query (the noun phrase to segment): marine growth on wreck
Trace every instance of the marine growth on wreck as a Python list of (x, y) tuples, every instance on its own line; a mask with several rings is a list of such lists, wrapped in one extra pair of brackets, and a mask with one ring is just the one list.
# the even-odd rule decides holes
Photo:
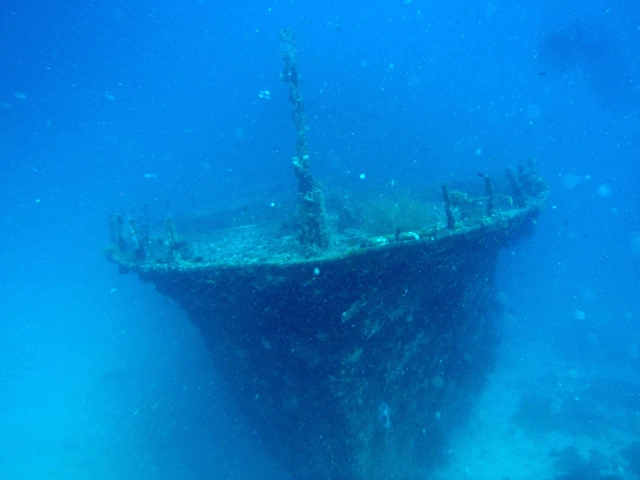
[(493, 277), (500, 249), (531, 232), (547, 200), (548, 188), (536, 172), (534, 161), (527, 161), (499, 176), (478, 175), (455, 183), (403, 187), (389, 185), (353, 193), (322, 186), (311, 174), (304, 129), (303, 104), (294, 35), (287, 29), (281, 35), (284, 69), (282, 77), (289, 87), (296, 135), (296, 154), (292, 162), (299, 187), (296, 198), (278, 198), (279, 209), (261, 197), (193, 217), (152, 220), (144, 209), (132, 215), (118, 212), (110, 217), (111, 242), (106, 255), (124, 272), (132, 272), (178, 302), (200, 330), (213, 359), (241, 411), (292, 478), (383, 479), (414, 479), (439, 461), (450, 428), (461, 422), (492, 368), (496, 340), (494, 321), (501, 312), (493, 290)]

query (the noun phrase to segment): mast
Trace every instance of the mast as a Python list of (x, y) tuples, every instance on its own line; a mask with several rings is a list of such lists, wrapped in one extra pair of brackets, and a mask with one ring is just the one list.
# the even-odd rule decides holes
[(285, 64), (282, 74), (282, 79), (288, 84), (290, 93), (289, 97), (292, 105), (292, 117), (296, 131), (296, 154), (293, 158), (294, 171), (298, 182), (298, 214), (300, 225), (300, 240), (303, 245), (311, 248), (315, 247), (323, 250), (328, 248), (330, 244), (330, 237), (326, 222), (326, 214), (321, 183), (314, 178), (310, 171), (310, 165), (306, 139), (306, 130), (304, 112), (304, 101), (299, 86), (300, 77), (298, 71), (297, 49), (295, 43), (295, 36), (292, 29), (285, 29), (280, 32), (281, 54)]

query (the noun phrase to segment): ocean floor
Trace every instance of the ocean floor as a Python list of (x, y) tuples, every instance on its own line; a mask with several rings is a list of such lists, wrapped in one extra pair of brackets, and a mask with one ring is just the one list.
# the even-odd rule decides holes
[[(177, 479), (242, 479), (283, 480), (289, 478), (270, 457), (250, 426), (244, 423), (213, 369), (199, 334), (176, 304), (168, 302), (132, 276), (119, 276), (110, 291), (101, 286), (74, 287), (67, 292), (45, 285), (49, 290), (41, 304), (31, 301), (31, 317), (52, 319), (33, 325), (5, 304), (6, 319), (23, 319), (7, 324), (0, 354), (0, 479)], [(542, 342), (511, 333), (500, 344), (496, 365), (467, 420), (453, 430), (442, 467), (417, 480), (505, 480), (640, 479), (640, 383), (634, 351), (625, 362), (587, 358), (575, 363)]]
[(590, 366), (572, 364), (551, 354), (545, 345), (530, 345), (524, 350), (506, 345), (499, 356), (498, 363), (474, 409), (470, 422), (453, 434), (447, 454), (448, 463), (427, 477), (432, 480), (441, 480), (454, 478), (516, 480), (523, 479), (626, 479), (640, 479), (640, 380), (634, 372), (602, 367), (594, 364)]

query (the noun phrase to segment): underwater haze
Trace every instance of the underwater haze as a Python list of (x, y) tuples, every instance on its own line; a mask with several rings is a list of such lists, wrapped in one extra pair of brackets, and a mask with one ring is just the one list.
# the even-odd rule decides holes
[(466, 425), (451, 432), (443, 461), (426, 479), (640, 479), (640, 3), (632, 1), (380, 0), (265, 0), (53, 1), (5, 0), (0, 7), (0, 348), (0, 479), (289, 479), (236, 408), (213, 365), (198, 331), (179, 307), (133, 275), (121, 275), (103, 254), (109, 242), (108, 214), (146, 204), (154, 217), (190, 215), (261, 192), (296, 189), (291, 160), (296, 150), (287, 85), (281, 80), (280, 29), (295, 29), (313, 174), (325, 184), (356, 190), (371, 185), (418, 185), (500, 173), (508, 166), (532, 158), (551, 189), (550, 201), (532, 236), (502, 252), (495, 286), (505, 314), (497, 320), (500, 342), (497, 364)]

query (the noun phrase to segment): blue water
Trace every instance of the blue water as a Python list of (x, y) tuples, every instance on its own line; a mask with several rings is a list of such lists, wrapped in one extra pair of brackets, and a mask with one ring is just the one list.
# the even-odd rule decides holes
[[(212, 367), (197, 331), (177, 306), (132, 276), (122, 276), (101, 254), (108, 241), (107, 213), (147, 202), (154, 215), (193, 213), (249, 192), (292, 182), (293, 135), (287, 87), (280, 80), (279, 29), (296, 29), (314, 172), (326, 185), (434, 182), (499, 170), (533, 156), (553, 193), (534, 236), (504, 252), (499, 264), (497, 288), (506, 308), (501, 325), (501, 356), (485, 400), (478, 403), (478, 418), (505, 415), (493, 433), (489, 421), (453, 435), (451, 461), (439, 478), (512, 478), (566, 478), (580, 468), (637, 479), (640, 471), (632, 446), (640, 440), (640, 116), (640, 4), (628, 0), (509, 2), (503, 0), (428, 2), (424, 0), (274, 1), (227, 2), (213, 0), (50, 2), (4, 0), (0, 10), (0, 479), (174, 479), (287, 478), (239, 415)], [(523, 448), (499, 450), (489, 441), (482, 455), (463, 446), (489, 436)], [(491, 397), (504, 404), (485, 409)]]

